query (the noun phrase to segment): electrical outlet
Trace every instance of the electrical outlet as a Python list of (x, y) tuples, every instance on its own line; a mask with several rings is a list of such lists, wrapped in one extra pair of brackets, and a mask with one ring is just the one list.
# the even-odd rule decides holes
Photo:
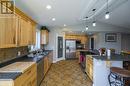
[(22, 55), (21, 54), (20, 50), (19, 52), (18, 50), (18, 56)]

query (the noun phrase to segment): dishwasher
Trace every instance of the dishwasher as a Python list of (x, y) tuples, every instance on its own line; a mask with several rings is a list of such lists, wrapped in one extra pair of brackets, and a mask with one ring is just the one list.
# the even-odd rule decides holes
[(41, 86), (40, 85), (44, 77), (44, 59), (42, 59), (38, 61), (37, 64), (37, 86)]

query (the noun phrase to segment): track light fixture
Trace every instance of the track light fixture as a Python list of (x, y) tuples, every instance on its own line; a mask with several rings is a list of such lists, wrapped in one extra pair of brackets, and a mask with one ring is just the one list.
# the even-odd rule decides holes
[(88, 30), (88, 26), (86, 26), (86, 32)]
[(96, 21), (93, 21), (92, 25), (95, 27), (96, 25)]
[[(95, 28), (96, 24), (96, 20), (94, 16), (93, 17), (93, 21), (92, 26), (94, 26)], [(95, 13), (92, 15), (96, 15), (95, 14), (96, 9), (91, 10)]]
[(108, 10), (108, 0), (107, 1), (107, 10), (105, 15), (105, 19), (109, 19), (110, 18), (110, 14)]

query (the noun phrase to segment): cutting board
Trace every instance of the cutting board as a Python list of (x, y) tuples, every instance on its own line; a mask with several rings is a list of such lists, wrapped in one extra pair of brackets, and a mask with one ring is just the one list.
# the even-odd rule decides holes
[(14, 63), (13, 63), (4, 67), (0, 68), (0, 71), (1, 73), (6, 72), (19, 72), (23, 73), (27, 70), (33, 65), (36, 63), (34, 62), (16, 62)]

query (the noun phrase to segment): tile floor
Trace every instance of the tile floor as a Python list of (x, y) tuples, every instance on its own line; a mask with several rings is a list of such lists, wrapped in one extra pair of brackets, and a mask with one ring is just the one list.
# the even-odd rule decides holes
[(85, 76), (81, 70), (77, 60), (67, 60), (65, 61), (61, 61), (56, 63), (52, 65), (50, 69), (42, 83), (41, 86), (92, 86), (92, 82), (88, 79), (90, 78), (85, 78)]

